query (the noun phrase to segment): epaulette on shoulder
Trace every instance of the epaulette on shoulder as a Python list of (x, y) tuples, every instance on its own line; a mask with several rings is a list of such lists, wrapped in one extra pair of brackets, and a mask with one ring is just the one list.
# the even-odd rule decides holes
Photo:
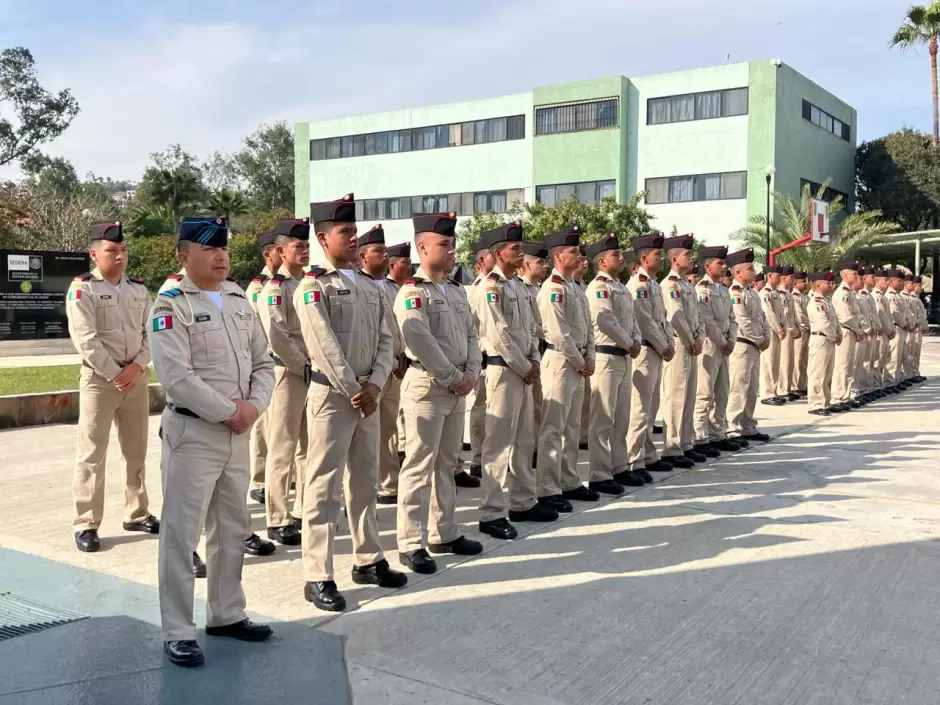
[(478, 286), (480, 280), (476, 279), (472, 282), (471, 286)]
[(461, 286), (461, 285), (456, 279), (452, 277), (448, 277), (447, 280), (451, 285), (457, 286)]
[(277, 273), (271, 277), (271, 282), (276, 284), (280, 284), (286, 280), (285, 276), (279, 273)]
[(697, 286), (708, 286), (709, 282), (707, 282), (704, 278), (697, 283)]
[(170, 281), (181, 281), (183, 277), (184, 276), (178, 273), (174, 273), (169, 275), (168, 274), (167, 280)]
[(418, 284), (417, 280), (413, 278), (406, 279), (403, 285), (406, 286), (415, 286)]
[(159, 293), (159, 295), (168, 298), (174, 298), (179, 296), (183, 293), (181, 289), (173, 288), (174, 289), (169, 289)]
[(496, 282), (500, 281), (500, 279), (498, 275), (492, 272), (491, 272), (486, 276), (486, 280)]
[(267, 275), (262, 273), (254, 277), (252, 281), (259, 284), (263, 285), (271, 278)]
[[(327, 272), (327, 270), (318, 266), (314, 266), (306, 273), (305, 277), (317, 278), (321, 276)], [(283, 278), (280, 280), (283, 281)]]
[(565, 282), (563, 278), (557, 275), (552, 275), (551, 280), (552, 283), (560, 284), (564, 284)]
[(74, 280), (81, 281), (87, 281), (92, 279), (92, 275), (90, 271), (85, 273), (81, 274), (74, 277)]
[(674, 275), (669, 275), (668, 278), (669, 281), (678, 281), (678, 276)]
[(740, 284), (733, 284), (731, 288), (731, 290), (737, 291), (742, 290), (742, 288)]
[(642, 273), (638, 275), (638, 280), (641, 282), (646, 282), (648, 281), (648, 277), (644, 274), (642, 274)]
[(226, 281), (233, 283), (237, 283), (237, 280), (234, 278), (230, 276), (226, 278)]
[(141, 285), (145, 285), (144, 279), (141, 277), (132, 276), (128, 276), (128, 280), (133, 283)]

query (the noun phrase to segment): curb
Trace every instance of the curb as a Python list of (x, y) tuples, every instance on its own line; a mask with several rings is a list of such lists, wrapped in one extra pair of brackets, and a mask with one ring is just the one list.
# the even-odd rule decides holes
[[(79, 390), (62, 391), (17, 395), (0, 396), (0, 429), (9, 429), (51, 424), (76, 423), (79, 415)], [(162, 386), (157, 383), (148, 385), (150, 406), (150, 413), (161, 413), (165, 405), (165, 396)]]

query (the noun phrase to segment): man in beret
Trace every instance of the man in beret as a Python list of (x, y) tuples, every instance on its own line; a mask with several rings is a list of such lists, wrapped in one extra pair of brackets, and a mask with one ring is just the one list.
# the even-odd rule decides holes
[(728, 407), (728, 431), (736, 435), (732, 439), (746, 446), (751, 440), (766, 442), (770, 436), (758, 431), (754, 412), (757, 400), (761, 354), (768, 350), (773, 333), (763, 312), (760, 296), (753, 288), (755, 277), (753, 250), (747, 249), (728, 254), (726, 262), (733, 274), (734, 282), (729, 290), (733, 313), (738, 327), (736, 343), (729, 362), (731, 385)]
[[(481, 240), (493, 254), (496, 264), (480, 285), (477, 308), (482, 344), (487, 356), (485, 434), (482, 451), (483, 472), (480, 531), (496, 538), (508, 540), (516, 538), (517, 532), (510, 522), (543, 522), (557, 519), (557, 512), (537, 502), (536, 474), (531, 466), (534, 445), (533, 412), (531, 387), (540, 370), (540, 358), (536, 342), (532, 335), (532, 323), (527, 301), (521, 291), (523, 286), (516, 276), (523, 259), (523, 226), (519, 223), (510, 223), (482, 233)], [(508, 520), (504, 491), (504, 485), (509, 493)]]
[(778, 376), (777, 396), (790, 401), (797, 401), (800, 397), (792, 383), (796, 352), (796, 347), (800, 342), (802, 331), (797, 320), (797, 314), (793, 299), (793, 288), (795, 268), (791, 265), (782, 265), (776, 292), (786, 333), (786, 337), (781, 340), (780, 359), (780, 368)]
[(693, 418), (697, 388), (697, 358), (701, 353), (704, 342), (704, 332), (700, 325), (697, 301), (694, 290), (684, 278), (692, 264), (691, 252), (694, 240), (690, 234), (665, 238), (663, 246), (671, 268), (662, 285), (667, 320), (675, 333), (675, 355), (663, 368), (662, 393), (664, 397), (664, 442), (662, 460), (678, 468), (692, 468), (696, 462), (707, 462), (707, 457), (693, 450), (694, 440)]
[[(406, 281), (411, 278), (415, 270), (412, 265), (411, 256), (411, 242), (406, 242), (395, 245), (387, 245), (387, 251), (389, 256), (388, 265), (388, 272), (386, 278), (386, 285), (393, 297), (397, 297), (397, 293)], [(404, 447), (405, 443), (403, 421), (403, 415), (399, 407), (396, 437), (399, 467), (404, 460)], [(382, 484), (380, 478), (380, 489)]]
[(764, 267), (765, 286), (758, 291), (763, 313), (772, 332), (768, 349), (762, 353), (760, 366), (761, 374), (760, 394), (762, 404), (777, 406), (783, 405), (788, 399), (778, 393), (782, 341), (786, 340), (787, 332), (785, 314), (777, 289), (780, 281), (782, 267), (778, 265), (770, 265)]
[(855, 399), (857, 395), (856, 360), (858, 352), (858, 344), (865, 339), (856, 293), (852, 287), (857, 283), (859, 263), (854, 261), (844, 261), (835, 266), (840, 275), (841, 282), (832, 296), (832, 304), (841, 325), (846, 332), (842, 342), (837, 348), (833, 374), (832, 395), (833, 403), (847, 405), (855, 410), (863, 404)]
[[(571, 440), (566, 439), (566, 443), (577, 444), (579, 449), (586, 450), (588, 446), (588, 430), (590, 414), (591, 378), (585, 378), (583, 385), (584, 389), (580, 419), (576, 422), (570, 423), (568, 429)], [(587, 245), (581, 245), (579, 249), (581, 260), (580, 266), (575, 273), (573, 281), (575, 286), (574, 293), (581, 307), (584, 320), (590, 321), (590, 313), (588, 301), (585, 294), (586, 286), (584, 278), (589, 268), (589, 261), (587, 255)], [(567, 463), (568, 453), (563, 453), (564, 462)]]
[(632, 362), (640, 353), (642, 338), (633, 313), (633, 301), (619, 278), (624, 266), (618, 237), (611, 234), (588, 246), (587, 255), (598, 273), (586, 289), (591, 314), (597, 363), (591, 387), (591, 409), (589, 425), (590, 488), (600, 493), (616, 496), (623, 493), (623, 486), (640, 486), (653, 479), (645, 470), (631, 471), (627, 462), (626, 434), (629, 427)]
[(923, 335), (927, 333), (929, 329), (929, 325), (926, 307), (924, 301), (921, 297), (922, 285), (922, 276), (916, 275), (913, 279), (912, 302), (914, 306), (915, 314), (917, 321), (917, 330), (915, 334), (914, 351), (912, 358), (912, 370), (914, 374), (913, 381), (919, 383), (927, 380), (920, 373), (920, 361), (922, 350), (922, 345)]
[(793, 305), (797, 326), (800, 331), (800, 336), (794, 341), (794, 355), (793, 374), (791, 380), (791, 388), (796, 391), (800, 398), (805, 398), (808, 392), (807, 383), (809, 339), (810, 328), (807, 308), (809, 300), (807, 272), (801, 270), (794, 273), (794, 282), (792, 292)]
[(667, 319), (662, 289), (656, 277), (662, 266), (664, 237), (661, 233), (635, 237), (631, 244), (640, 267), (626, 286), (634, 301), (634, 312), (641, 336), (641, 351), (633, 364), (630, 425), (628, 435), (628, 460), (632, 471), (669, 472), (674, 466), (661, 459), (653, 442), (653, 424), (659, 412), (661, 378), (663, 363), (672, 360), (676, 353), (675, 332)]
[(719, 457), (721, 451), (734, 452), (740, 449), (740, 445), (728, 439), (726, 433), (726, 414), (730, 390), (729, 357), (735, 346), (738, 328), (732, 309), (729, 292), (719, 281), (726, 268), (727, 246), (700, 247), (704, 276), (697, 284), (695, 289), (705, 335), (702, 354), (698, 359), (698, 378), (694, 417), (695, 451), (709, 457)]
[(755, 292), (760, 293), (764, 288), (766, 284), (765, 277), (766, 276), (764, 272), (756, 273), (756, 276), (754, 280), (753, 289)]
[(639, 268), (639, 265), (637, 261), (635, 252), (631, 249), (622, 251), (623, 259), (626, 271), (628, 276), (628, 280), (634, 276)]
[(878, 334), (880, 329), (870, 292), (866, 284), (866, 280), (872, 269), (867, 267), (859, 267), (858, 276), (852, 288), (856, 292), (860, 325), (865, 335), (865, 339), (858, 345), (855, 369), (857, 384), (857, 400), (861, 403), (868, 403), (877, 399), (874, 390), (872, 380), (873, 375), (871, 366), (872, 356), (872, 350), (877, 344)]
[(150, 298), (143, 281), (126, 275), (128, 254), (121, 224), (117, 222), (96, 222), (91, 225), (89, 256), (94, 264), (92, 271), (78, 276), (71, 283), (66, 298), (66, 312), (71, 340), (82, 360), (79, 384), (79, 413), (77, 455), (73, 483), (75, 542), (81, 552), (97, 552), (100, 548), (98, 530), (103, 518), (105, 493), (106, 459), (112, 423), (118, 427), (118, 438), (124, 460), (124, 531), (159, 534), (160, 521), (150, 513), (145, 478), (149, 409), (148, 368), (151, 357), (147, 328), (147, 314)]
[(890, 359), (887, 367), (889, 381), (893, 385), (890, 390), (896, 393), (904, 390), (912, 386), (904, 380), (903, 362), (912, 321), (901, 295), (904, 288), (904, 271), (897, 269), (892, 269), (885, 272), (889, 285), (886, 296), (896, 335), (890, 345)]
[(733, 277), (730, 268), (726, 268), (720, 280), (721, 285), (730, 290), (730, 288), (733, 284)]
[(842, 328), (830, 301), (829, 282), (834, 278), (830, 271), (812, 273), (808, 275), (812, 288), (812, 292), (807, 309), (810, 326), (810, 352), (808, 362), (808, 413), (821, 416), (828, 416), (833, 413), (849, 410), (847, 406), (831, 403), (831, 389), (835, 357), (835, 348), (842, 343), (843, 337)]
[(919, 355), (917, 345), (917, 336), (920, 331), (920, 310), (919, 298), (914, 295), (914, 274), (906, 273), (904, 279), (904, 290), (900, 293), (907, 308), (911, 325), (908, 335), (908, 342), (904, 358), (904, 379), (910, 384), (917, 383), (915, 371), (915, 358)]
[(395, 301), (395, 312), (409, 363), (402, 385), (402, 406), (405, 422), (406, 452), (400, 476), (400, 492), (397, 521), (397, 539), (400, 562), (416, 573), (428, 574), (436, 571), (436, 562), (427, 552), (473, 556), (482, 552), (482, 545), (461, 535), (456, 517), (456, 488), (453, 471), (457, 464), (464, 430), (465, 398), (472, 390), (481, 371), (481, 359), (475, 326), (463, 286), (449, 275), (454, 266), (456, 217), (452, 214), (414, 216), (415, 248), (421, 263), (414, 276), (405, 282)]
[[(547, 250), (541, 243), (529, 242), (522, 242), (523, 262), (521, 272), (521, 280), (524, 285), (523, 292), (529, 308), (533, 323), (533, 335), (539, 348), (540, 355), (544, 353), (543, 345), (544, 335), (537, 299), (540, 288), (549, 272), (547, 261), (549, 255)], [(541, 374), (535, 378), (532, 386), (534, 417), (534, 432), (537, 433), (541, 423), (541, 409), (542, 403)], [(533, 457), (533, 468), (537, 465), (537, 451)]]
[(163, 507), (158, 573), (164, 648), (171, 662), (183, 666), (201, 666), (204, 662), (193, 619), (194, 579), (191, 558), (198, 540), (204, 497), (208, 499), (205, 522), (207, 537), (207, 634), (254, 642), (270, 638), (272, 631), (269, 626), (254, 624), (247, 618), (241, 581), (245, 538), (248, 533), (249, 429), (269, 403), (274, 385), (273, 364), (260, 323), (240, 286), (229, 281), (228, 229), (224, 218), (186, 218), (179, 229), (177, 256), (186, 272), (178, 287), (159, 294), (150, 314), (153, 360), (168, 400), (161, 419)]
[[(482, 372), (477, 381), (474, 391), (469, 423), (471, 461), (469, 474), (476, 478), (482, 478), (482, 448), (485, 436), (486, 399), (486, 377), (485, 370), (487, 366), (486, 350), (482, 349)], [(471, 245), (474, 258), (475, 277), (469, 288), (468, 300), (478, 332), (478, 339), (482, 341), (482, 337), (477, 312), (479, 293), (483, 290), (482, 282), (495, 266), (495, 258), (482, 239)]]
[(882, 398), (890, 394), (889, 387), (893, 387), (894, 382), (888, 379), (887, 368), (890, 360), (891, 342), (897, 335), (891, 315), (890, 304), (886, 296), (888, 289), (888, 281), (883, 268), (877, 268), (872, 277), (874, 286), (871, 291), (872, 301), (878, 318), (881, 334), (877, 340), (877, 349), (874, 355), (873, 369), (875, 386)]
[(372, 278), (356, 272), (358, 246), (354, 195), (348, 194), (339, 200), (311, 204), (311, 215), (325, 263), (309, 270), (293, 297), (310, 360), (306, 408), (310, 441), (304, 478), (302, 557), (306, 599), (323, 611), (344, 611), (347, 602), (335, 584), (334, 547), (342, 497), (345, 501), (354, 561), (351, 576), (354, 583), (395, 589), (408, 583), (406, 574), (390, 568), (380, 545), (376, 513), (376, 488), (378, 483), (379, 399), (393, 368), (393, 341), (386, 322), (384, 296)]
[(275, 364), (275, 386), (268, 417), (268, 440), (269, 454), (266, 464), (266, 518), (268, 538), (284, 545), (295, 546), (301, 543), (300, 516), (294, 517), (288, 505), (293, 466), (296, 470), (294, 511), (302, 511), (304, 486), (303, 477), (308, 440), (304, 413), (308, 382), (307, 375), (309, 356), (302, 332), (300, 318), (294, 306), (294, 294), (299, 288), (310, 259), (309, 218), (279, 220), (275, 227), (275, 246), (282, 261), (281, 268), (264, 284), (257, 306), (260, 320), (269, 342), (269, 349)]

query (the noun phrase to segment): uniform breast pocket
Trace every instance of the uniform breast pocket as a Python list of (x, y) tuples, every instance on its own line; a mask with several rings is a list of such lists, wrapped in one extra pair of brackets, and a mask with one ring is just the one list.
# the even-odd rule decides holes
[(349, 332), (355, 329), (356, 321), (356, 299), (350, 294), (335, 295), (331, 294), (328, 299), (330, 310), (330, 319), (332, 330), (339, 332)]
[(251, 317), (236, 317), (234, 324), (238, 332), (240, 343), (240, 352), (245, 356), (251, 358), (251, 338), (254, 322), (253, 316)]
[(209, 321), (201, 322), (194, 322), (189, 329), (193, 365), (198, 367), (225, 363), (228, 357), (226, 335), (222, 320), (213, 316)]
[(377, 292), (366, 291), (361, 294), (363, 299), (369, 320), (369, 325), (378, 328), (380, 324), (379, 311), (380, 313), (380, 298), (381, 294)]
[(447, 324), (451, 311), (447, 303), (433, 303), (429, 308), (429, 324), (432, 334), (436, 336), (441, 335), (447, 335), (452, 333)]
[(117, 299), (113, 298), (103, 299), (99, 297), (95, 300), (96, 326), (98, 331), (106, 331), (115, 330), (121, 328), (121, 317), (120, 310)]
[(509, 328), (514, 328), (520, 324), (519, 298), (516, 296), (505, 296), (502, 308), (503, 316)]

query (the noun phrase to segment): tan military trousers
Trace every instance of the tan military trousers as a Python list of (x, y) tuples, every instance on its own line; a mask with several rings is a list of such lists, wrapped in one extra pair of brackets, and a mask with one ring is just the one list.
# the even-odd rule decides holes
[(145, 462), (148, 438), (149, 398), (148, 384), (149, 372), (144, 370), (132, 390), (126, 393), (119, 392), (112, 383), (97, 375), (88, 367), (82, 366), (79, 381), (80, 396), (76, 466), (73, 478), (73, 496), (75, 512), (73, 524), (81, 530), (99, 528), (103, 517), (106, 475), (106, 459), (112, 422), (117, 426), (119, 444), (125, 461), (124, 482), (124, 510), (123, 521), (132, 523), (144, 520), (149, 514), (149, 501), (145, 485)]
[(794, 358), (793, 371), (791, 379), (791, 389), (802, 392), (807, 392), (808, 356), (810, 331), (802, 330), (800, 339), (794, 341)]
[(397, 518), (397, 543), (399, 552), (408, 552), (427, 547), (428, 541), (439, 544), (453, 541), (460, 536), (456, 519), (456, 488), (453, 469), (457, 464), (465, 423), (466, 400), (433, 383), (427, 373), (416, 368), (409, 368), (401, 385), (401, 398), (405, 414), (406, 436), (406, 457), (400, 473)]
[(591, 408), (591, 396), (592, 392), (591, 387), (593, 376), (590, 378), (584, 378), (584, 388), (582, 398), (580, 425), (579, 444), (585, 444), (589, 442), (589, 431)]
[(584, 377), (570, 365), (562, 353), (554, 350), (546, 350), (541, 363), (540, 371), (543, 399), (538, 441), (538, 497), (547, 497), (559, 494), (563, 491), (575, 489), (582, 484), (577, 469), (577, 463), (584, 389)]
[(532, 390), (517, 373), (509, 368), (490, 364), (485, 371), (485, 390), (487, 401), (485, 435), (482, 446), (481, 521), (489, 521), (506, 517), (507, 511), (503, 489), (505, 485), (509, 495), (509, 510), (525, 511), (534, 506), (537, 498), (536, 472), (531, 465), (534, 444)]
[(795, 362), (795, 349), (797, 344), (802, 342), (793, 338), (788, 331), (786, 338), (780, 342), (780, 363), (779, 372), (777, 378), (777, 396), (787, 396), (792, 389), (791, 386)]
[(760, 353), (760, 395), (762, 399), (777, 397), (778, 381), (780, 370), (781, 342), (775, 333), (771, 332), (770, 337), (770, 346)]
[(335, 579), (333, 563), (334, 544), (343, 498), (345, 502), (355, 564), (360, 567), (374, 564), (384, 558), (380, 544), (376, 513), (375, 490), (378, 478), (379, 411), (363, 419), (346, 397), (327, 386), (314, 383), (309, 386), (307, 397), (308, 448), (307, 465), (303, 474), (305, 483), (302, 530), (303, 577), (306, 582), (321, 582)]
[(164, 640), (191, 640), (196, 638), (196, 627), (193, 619), (194, 585), (192, 554), (198, 543), (205, 496), (210, 497), (205, 517), (207, 564), (207, 626), (223, 626), (246, 619), (246, 602), (241, 580), (244, 557), (244, 541), (250, 531), (247, 521), (246, 495), (249, 483), (249, 434), (235, 435), (225, 425), (180, 416), (166, 409), (162, 417), (162, 457), (161, 461), (163, 500), (158, 563), (159, 597)]
[(914, 338), (913, 351), (911, 358), (912, 366), (911, 370), (912, 374), (911, 376), (920, 376), (920, 361), (922, 350), (923, 333), (918, 329), (916, 333), (913, 334)]
[(856, 390), (858, 394), (865, 393), (871, 389), (871, 358), (872, 338), (867, 338), (863, 341), (857, 343), (856, 352), (855, 368)]
[(887, 374), (886, 370), (888, 361), (890, 357), (890, 341), (885, 333), (877, 337), (877, 344), (874, 348), (873, 361), (873, 368), (875, 388), (879, 390), (884, 389), (888, 384), (886, 380)]
[(836, 354), (834, 341), (829, 340), (826, 336), (818, 335), (811, 335), (808, 368), (808, 394), (807, 398), (809, 410), (821, 410), (826, 409), (833, 403), (831, 392)]
[(399, 476), (400, 466), (398, 456), (399, 441), (398, 436), (398, 426), (402, 384), (402, 380), (390, 376), (379, 403), (380, 428), (379, 445), (379, 477), (378, 494), (387, 497), (393, 497), (398, 494)]
[[(296, 476), (295, 485), (298, 494), (303, 492), (303, 481), (304, 465), (295, 463), (295, 457), (302, 434), (304, 422), (304, 407), (308, 386), (301, 377), (290, 372), (284, 367), (278, 365), (275, 369), (275, 386), (271, 402), (266, 413), (268, 418), (268, 456), (266, 460), (266, 519), (268, 528), (281, 527), (291, 524), (292, 516), (288, 504), (292, 472)], [(294, 505), (303, 506), (302, 499)]]
[(660, 384), (663, 360), (653, 347), (643, 344), (638, 356), (633, 362), (631, 402), (631, 412), (627, 438), (628, 448), (628, 462), (632, 470), (642, 469), (659, 459), (653, 440), (653, 425), (659, 410), (660, 394)]
[(852, 399), (857, 393), (856, 369), (855, 369), (858, 345), (854, 334), (847, 329), (843, 331), (843, 341), (836, 348), (831, 397), (834, 404), (844, 403)]
[(697, 380), (693, 423), (695, 444), (703, 444), (722, 440), (726, 438), (725, 419), (729, 395), (729, 361), (722, 348), (715, 345), (710, 339), (706, 339), (702, 353), (697, 360)]
[(887, 382), (890, 387), (896, 385), (904, 379), (903, 370), (903, 357), (905, 352), (907, 332), (896, 326), (895, 329), (896, 334), (894, 339), (890, 341), (890, 355), (887, 367)]
[(590, 482), (598, 482), (612, 479), (613, 475), (627, 470), (627, 455), (626, 436), (630, 418), (632, 358), (598, 353), (594, 374), (591, 379), (589, 430), (588, 444), (590, 463)]
[(676, 353), (674, 358), (663, 366), (662, 396), (663, 400), (664, 441), (663, 456), (681, 456), (687, 450), (692, 450), (694, 438), (693, 422), (697, 384), (697, 360), (676, 338)]
[(469, 426), (471, 453), (471, 465), (482, 465), (482, 451), (486, 430), (487, 402), (486, 379), (486, 371), (483, 369), (474, 388), (474, 398), (470, 413), (470, 422)]
[(729, 374), (731, 385), (728, 406), (728, 433), (744, 436), (749, 436), (757, 433), (757, 422), (754, 416), (758, 394), (758, 376), (763, 357), (770, 349), (762, 353), (757, 347), (744, 343), (738, 342), (730, 356), (729, 363)]
[(266, 436), (268, 432), (267, 425), (267, 410), (258, 417), (250, 432), (250, 469), (251, 481), (250, 490), (264, 489), (265, 485), (266, 461), (268, 452)]
[(907, 343), (905, 348), (904, 363), (903, 368), (904, 372), (903, 379), (909, 379), (914, 376), (914, 361), (917, 354), (917, 332), (907, 332)]

